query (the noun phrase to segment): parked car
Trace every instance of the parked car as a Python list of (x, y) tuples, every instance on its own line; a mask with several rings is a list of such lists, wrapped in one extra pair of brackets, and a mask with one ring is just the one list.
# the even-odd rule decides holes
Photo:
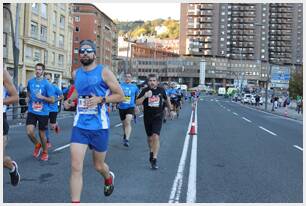
[[(256, 95), (251, 95), (251, 99), (250, 103), (251, 105), (255, 105), (256, 103), (256, 98), (255, 100)], [(259, 104), (262, 105), (263, 105), (263, 99), (264, 98), (260, 97)]]
[(241, 103), (246, 104), (246, 103), (249, 104), (251, 103), (251, 96), (253, 95), (249, 94), (244, 94), (244, 95), (241, 100)]

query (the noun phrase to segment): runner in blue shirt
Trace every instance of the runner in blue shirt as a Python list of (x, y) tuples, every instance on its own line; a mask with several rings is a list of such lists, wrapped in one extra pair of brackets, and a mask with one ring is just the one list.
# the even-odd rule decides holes
[(110, 127), (109, 116), (106, 103), (116, 103), (124, 100), (123, 92), (114, 74), (106, 66), (96, 63), (96, 44), (91, 40), (83, 40), (80, 42), (79, 55), (82, 66), (73, 72), (73, 78), (75, 82), (75, 90), (64, 103), (65, 108), (68, 109), (76, 104), (72, 101), (76, 96), (78, 99), (77, 108), (72, 131), (70, 148), (71, 152), (71, 172), (70, 185), (71, 199), (72, 203), (79, 203), (81, 196), (83, 177), (82, 173), (83, 169), (83, 164), (86, 152), (88, 147), (94, 151), (92, 153), (94, 166), (99, 175), (104, 176), (104, 195), (107, 196), (111, 195), (114, 189), (114, 173), (110, 171), (109, 167), (105, 162), (106, 154), (108, 149), (109, 131)]
[[(49, 103), (48, 107), (49, 109), (49, 120), (52, 131), (53, 130), (57, 133), (59, 133), (60, 129), (57, 123), (57, 115), (59, 111), (59, 101), (61, 101), (64, 97), (62, 92), (58, 87), (55, 82), (52, 85), (52, 79), (50, 74), (47, 74), (46, 73), (45, 78), (51, 85), (53, 89), (52, 92), (52, 96), (53, 96), (55, 100), (54, 103)], [(47, 143), (47, 147), (50, 148), (52, 147), (49, 137), (49, 127), (46, 131)]]
[[(173, 82), (171, 83), (171, 87), (168, 91), (168, 95), (170, 96), (171, 107), (172, 107), (171, 111), (174, 112), (178, 119), (179, 113), (179, 111), (180, 103), (178, 90), (174, 87), (177, 85)], [(172, 115), (172, 119), (173, 117), (175, 115)]]
[(132, 79), (132, 75), (130, 73), (126, 73), (128, 74), (125, 74), (125, 82), (121, 83), (120, 85), (124, 93), (124, 101), (118, 104), (120, 118), (122, 122), (124, 135), (123, 136), (123, 145), (127, 147), (129, 147), (129, 142), (130, 136), (132, 129), (131, 125), (131, 121), (135, 115), (136, 98), (139, 92), (138, 88), (135, 84), (131, 83)]
[[(48, 160), (48, 149), (46, 144), (47, 142), (45, 134), (45, 130), (47, 129), (49, 116), (48, 103), (54, 103), (54, 98), (52, 95), (52, 91), (53, 89), (51, 85), (43, 76), (45, 68), (45, 64), (39, 63), (35, 65), (35, 72), (36, 76), (28, 81), (27, 89), (28, 93), (27, 92), (28, 106), (28, 113), (26, 122), (27, 128), (27, 134), (29, 138), (35, 146), (33, 154), (34, 158), (38, 158), (42, 149), (43, 150), (41, 160), (46, 161)], [(36, 139), (35, 135), (34, 130), (38, 121), (39, 125), (39, 130), (40, 142)]]

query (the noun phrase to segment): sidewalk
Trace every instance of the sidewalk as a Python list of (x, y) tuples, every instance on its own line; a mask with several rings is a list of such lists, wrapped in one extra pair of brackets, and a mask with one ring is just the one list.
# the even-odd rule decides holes
[[(286, 117), (297, 120), (302, 121), (303, 121), (303, 115), (302, 113), (298, 114), (296, 110), (295, 111), (296, 105), (295, 103), (290, 104), (287, 108), (287, 109), (284, 107), (279, 107), (272, 112), (271, 110), (272, 108), (272, 103), (268, 102), (267, 107), (267, 112), (275, 114), (281, 116)], [(261, 105), (258, 107), (250, 105), (247, 106), (254, 108), (257, 108), (264, 111), (265, 109), (265, 103), (262, 105)]]

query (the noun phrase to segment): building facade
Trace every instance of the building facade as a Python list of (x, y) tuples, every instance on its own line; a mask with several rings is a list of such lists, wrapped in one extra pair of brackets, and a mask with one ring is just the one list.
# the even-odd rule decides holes
[[(51, 74), (53, 81), (57, 82), (59, 86), (66, 84), (71, 77), (70, 73), (71, 69), (71, 63), (72, 31), (71, 4), (45, 3), (28, 3), (26, 4), (13, 4), (5, 5), (10, 9), (13, 18), (12, 20), (15, 30), (17, 22), (16, 41), (19, 48), (18, 83), (23, 85), (21, 86), (26, 86), (28, 80), (32, 78), (35, 74), (34, 69), (35, 64), (40, 62), (46, 65), (46, 72)], [(4, 55), (3, 53), (4, 65), (12, 75), (14, 69), (12, 43), (11, 22), (8, 12), (4, 8), (3, 33), (3, 47)]]
[(118, 45), (118, 39), (116, 25), (109, 17), (92, 4), (80, 3), (73, 3), (73, 11), (72, 15), (74, 20), (73, 21), (74, 28), (73, 35), (73, 39), (72, 66), (73, 70), (80, 67), (78, 50), (80, 41), (85, 39), (89, 39), (93, 40), (96, 44), (97, 48), (96, 54), (97, 58), (97, 63), (108, 65), (112, 69), (115, 74), (116, 70), (114, 62), (117, 56)]
[(303, 44), (302, 36), (303, 30), (302, 24), (303, 16), (303, 8), (302, 4), (292, 3), (276, 3), (270, 4), (266, 3), (258, 4), (250, 4), (222, 3), (218, 4), (206, 3), (182, 3), (181, 8), (180, 37), (180, 55), (203, 56), (210, 56), (233, 59), (268, 61), (275, 64), (294, 64), (301, 65), (303, 58), (302, 46)]

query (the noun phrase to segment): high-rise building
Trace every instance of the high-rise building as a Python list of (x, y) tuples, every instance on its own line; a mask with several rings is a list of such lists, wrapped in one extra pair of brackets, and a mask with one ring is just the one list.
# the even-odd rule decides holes
[(302, 50), (302, 22), (303, 18), (302, 13), (302, 4), (292, 3), (276, 3), (270, 4), (266, 3), (258, 4), (250, 4), (222, 3), (218, 4), (206, 3), (182, 3), (181, 8), (180, 37), (180, 55), (224, 57), (231, 59), (254, 60), (267, 61), (278, 64), (302, 64), (303, 53)]
[(70, 73), (71, 67), (72, 30), (72, 21), (70, 13), (71, 8), (71, 4), (48, 3), (28, 3), (24, 4), (20, 3), (14, 3), (5, 5), (13, 15), (11, 20), (8, 10), (4, 8), (3, 33), (4, 38), (3, 45), (4, 56), (3, 57), (5, 66), (12, 75), (14, 68), (13, 57), (11, 23), (13, 23), (14, 31), (17, 25), (18, 30), (14, 32), (17, 38), (15, 40), (18, 45), (19, 51), (18, 79), (18, 83), (26, 86), (28, 80), (32, 78), (35, 74), (34, 67), (36, 63), (43, 63), (46, 65), (46, 69), (45, 73), (50, 73), (53, 80), (57, 82), (60, 87), (63, 82), (67, 82), (71, 77)]
[(74, 26), (73, 39), (73, 50), (72, 54), (73, 58), (72, 66), (74, 70), (80, 66), (78, 50), (80, 41), (85, 39), (89, 39), (93, 40), (96, 44), (97, 48), (96, 55), (97, 59), (97, 63), (108, 65), (112, 69), (115, 74), (116, 72), (113, 62), (117, 55), (117, 45), (118, 39), (116, 25), (111, 18), (101, 11), (95, 6), (93, 4), (81, 3), (73, 3), (73, 22)]

